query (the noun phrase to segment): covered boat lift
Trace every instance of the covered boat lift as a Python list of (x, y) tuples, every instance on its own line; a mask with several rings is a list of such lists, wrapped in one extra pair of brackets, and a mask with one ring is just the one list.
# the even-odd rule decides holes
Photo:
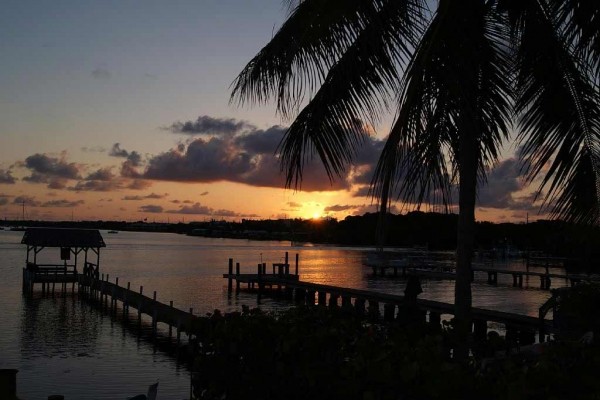
[[(99, 274), (100, 249), (106, 245), (99, 231), (92, 229), (46, 228), (27, 228), (22, 239), (21, 243), (27, 245), (26, 265), (23, 271), (23, 292), (32, 292), (35, 283), (42, 283), (42, 291), (45, 292), (49, 290), (52, 283), (52, 292), (56, 283), (61, 283), (64, 292), (68, 283), (72, 283), (72, 291), (78, 279), (78, 274), (82, 272), (87, 275), (98, 278)], [(58, 249), (58, 261), (54, 263), (38, 263), (38, 254), (45, 249)], [(82, 257), (83, 267), (80, 272), (78, 263)]]

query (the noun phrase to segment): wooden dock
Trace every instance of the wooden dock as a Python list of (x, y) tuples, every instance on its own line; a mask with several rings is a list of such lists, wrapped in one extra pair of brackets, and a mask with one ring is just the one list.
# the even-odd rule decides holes
[[(540, 289), (549, 290), (553, 279), (562, 280), (567, 281), (572, 286), (583, 281), (600, 281), (600, 277), (586, 275), (584, 274), (564, 274), (550, 273), (547, 268), (546, 272), (540, 272), (525, 270), (513, 270), (498, 268), (473, 266), (471, 270), (471, 280), (475, 281), (477, 272), (487, 274), (487, 284), (498, 285), (498, 275), (511, 275), (513, 279), (512, 284), (513, 287), (523, 287), (524, 277), (535, 277), (539, 278), (540, 284)], [(384, 266), (370, 266), (373, 271), (373, 276), (384, 276), (393, 277), (413, 275), (425, 278), (438, 279), (455, 279), (455, 266), (443, 264), (438, 265), (434, 264), (427, 265)], [(388, 273), (389, 269), (393, 273)]]
[(143, 286), (140, 286), (139, 291), (131, 290), (130, 282), (125, 286), (120, 286), (118, 277), (113, 284), (109, 279), (109, 274), (104, 280), (104, 275), (99, 279), (89, 275), (78, 274), (79, 293), (85, 297), (96, 300), (116, 313), (119, 301), (124, 315), (129, 314), (131, 308), (136, 309), (138, 325), (141, 325), (142, 315), (144, 314), (151, 318), (152, 334), (156, 335), (158, 322), (168, 325), (170, 339), (173, 335), (173, 327), (176, 331), (177, 343), (181, 342), (181, 332), (187, 333), (189, 339), (192, 333), (193, 322), (196, 318), (191, 307), (187, 312), (174, 307), (172, 300), (169, 305), (156, 300), (157, 292), (153, 291), (153, 296), (149, 297), (143, 294)]
[[(385, 321), (391, 321), (402, 318), (402, 308), (406, 303), (404, 296), (300, 281), (297, 274), (273, 273), (267, 273), (265, 265), (257, 265), (257, 274), (241, 274), (237, 264), (234, 274), (230, 263), (229, 273), (223, 274), (224, 278), (228, 280), (229, 292), (233, 290), (233, 280), (236, 292), (244, 289), (256, 292), (258, 296), (276, 294), (295, 301), (298, 305), (337, 307), (373, 318), (381, 318)], [(553, 307), (545, 305), (537, 317), (484, 309), (476, 307), (472, 309), (473, 327), (473, 334), (476, 339), (482, 339), (486, 337), (488, 328), (488, 321), (504, 325), (508, 337), (522, 345), (534, 343), (537, 335), (539, 342), (545, 341), (548, 334), (553, 334), (555, 330), (552, 321), (545, 319), (546, 314)], [(417, 305), (422, 314), (423, 320), (433, 324), (440, 324), (442, 314), (454, 315), (454, 304), (422, 299), (417, 299)]]

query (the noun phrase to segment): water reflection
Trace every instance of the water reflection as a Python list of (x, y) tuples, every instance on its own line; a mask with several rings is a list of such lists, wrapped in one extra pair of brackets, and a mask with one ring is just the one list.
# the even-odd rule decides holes
[(24, 359), (39, 357), (68, 356), (78, 357), (87, 356), (95, 352), (99, 329), (100, 318), (97, 314), (89, 312), (89, 308), (75, 296), (55, 297), (43, 297), (38, 293), (34, 296), (22, 296), (23, 310), (21, 321), (21, 331), (20, 340), (21, 354)]

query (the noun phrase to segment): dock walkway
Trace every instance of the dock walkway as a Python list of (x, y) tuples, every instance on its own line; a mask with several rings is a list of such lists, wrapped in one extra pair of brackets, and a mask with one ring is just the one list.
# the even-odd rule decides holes
[[(512, 270), (500, 268), (473, 266), (471, 269), (471, 280), (475, 282), (476, 272), (487, 274), (487, 284), (498, 285), (498, 275), (511, 275), (513, 279), (512, 283), (513, 287), (523, 287), (524, 277), (538, 277), (540, 280), (540, 289), (547, 290), (551, 288), (552, 279), (564, 280), (569, 282), (571, 286), (584, 281), (596, 282), (600, 280), (600, 276), (596, 276), (583, 274), (562, 274), (546, 272), (541, 272), (525, 270)], [(375, 266), (373, 265), (369, 266), (373, 271), (373, 275), (398, 277), (399, 276), (405, 277), (409, 275), (415, 275), (420, 277), (436, 279), (455, 279), (456, 266), (445, 264), (427, 264), (423, 265), (411, 264), (397, 266), (391, 265)], [(392, 274), (387, 273), (388, 270), (393, 270)]]
[[(235, 273), (229, 273), (223, 274), (223, 278), (227, 279), (229, 291), (233, 290), (233, 281), (235, 281), (236, 292), (242, 290), (242, 285), (246, 285), (247, 290), (256, 292), (258, 296), (267, 295), (276, 293), (290, 299), (294, 299), (297, 304), (312, 306), (316, 305), (321, 306), (337, 307), (373, 317), (379, 318), (383, 309), (383, 320), (390, 321), (401, 318), (402, 308), (406, 303), (404, 296), (307, 282), (299, 280), (298, 275), (290, 274), (267, 274), (264, 267), (258, 266), (257, 274), (241, 274), (238, 266)], [(488, 328), (488, 321), (504, 325), (508, 337), (518, 338), (520, 345), (534, 343), (537, 334), (539, 342), (545, 341), (548, 334), (556, 333), (553, 322), (544, 318), (551, 307), (545, 306), (540, 312), (539, 316), (535, 317), (473, 307), (472, 312), (474, 337), (481, 339), (486, 337)], [(423, 315), (423, 319), (434, 324), (440, 324), (442, 314), (454, 315), (454, 304), (430, 300), (417, 299), (417, 304)]]

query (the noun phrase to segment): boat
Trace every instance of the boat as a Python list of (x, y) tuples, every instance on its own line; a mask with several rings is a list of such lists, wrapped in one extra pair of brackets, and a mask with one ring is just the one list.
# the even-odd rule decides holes
[(115, 234), (120, 233), (118, 231), (114, 230), (110, 230), (106, 233), (113, 234)]

